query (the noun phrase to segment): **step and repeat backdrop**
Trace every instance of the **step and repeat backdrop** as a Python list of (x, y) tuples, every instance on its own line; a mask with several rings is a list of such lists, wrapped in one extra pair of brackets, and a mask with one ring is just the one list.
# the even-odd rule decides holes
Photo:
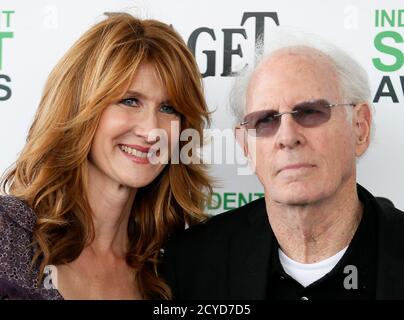
[[(404, 8), (402, 0), (367, 1), (361, 0), (344, 1), (298, 0), (251, 0), (247, 1), (233, 0), (216, 1), (212, 0), (147, 0), (143, 1), (123, 0), (70, 0), (1, 0), (0, 5), (0, 167), (1, 174), (14, 162), (24, 143), (27, 132), (39, 102), (45, 80), (52, 68), (70, 46), (92, 25), (102, 19), (104, 12), (125, 11), (141, 18), (158, 19), (170, 24), (181, 34), (194, 53), (203, 76), (207, 101), (213, 113), (213, 127), (222, 131), (233, 127), (233, 120), (229, 111), (228, 95), (235, 76), (247, 62), (254, 52), (254, 45), (258, 37), (282, 26), (289, 26), (307, 33), (314, 33), (346, 50), (363, 65), (370, 77), (374, 110), (375, 135), (369, 150), (358, 162), (358, 181), (376, 195), (390, 198), (399, 209), (404, 209)], [(238, 174), (241, 166), (246, 166), (242, 162), (233, 164), (212, 163), (212, 173), (220, 180), (214, 195), (215, 205), (210, 205), (209, 212), (216, 213), (234, 208), (263, 196), (263, 189), (254, 175)]]

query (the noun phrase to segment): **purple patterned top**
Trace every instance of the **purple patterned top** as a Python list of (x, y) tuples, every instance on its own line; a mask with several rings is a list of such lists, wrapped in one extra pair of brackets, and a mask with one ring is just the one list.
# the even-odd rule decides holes
[(0, 196), (0, 299), (39, 299), (60, 300), (64, 298), (60, 294), (55, 288), (46, 289), (43, 282), (39, 288), (38, 285), (39, 263), (31, 267), (31, 263), (34, 253), (34, 248), (31, 244), (33, 231), (36, 219), (36, 214), (25, 202), (13, 196)]

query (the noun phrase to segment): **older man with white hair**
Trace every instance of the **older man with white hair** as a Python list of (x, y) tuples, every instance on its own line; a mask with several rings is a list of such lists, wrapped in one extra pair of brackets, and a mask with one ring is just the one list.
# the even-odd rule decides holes
[(203, 224), (191, 228), (173, 237), (165, 250), (164, 273), (176, 299), (300, 299), (307, 300), (330, 299), (404, 299), (404, 215), (390, 204), (376, 198), (356, 181), (356, 160), (366, 152), (370, 142), (372, 118), (369, 87), (366, 73), (349, 55), (334, 47), (317, 42), (305, 44), (290, 42), (263, 55), (254, 68), (237, 81), (232, 97), (234, 112), (238, 120), (237, 138), (264, 188), (265, 197), (238, 209), (215, 216)]

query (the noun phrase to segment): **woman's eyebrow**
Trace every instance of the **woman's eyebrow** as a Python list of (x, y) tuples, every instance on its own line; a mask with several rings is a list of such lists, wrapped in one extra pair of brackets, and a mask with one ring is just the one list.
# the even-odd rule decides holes
[[(147, 100), (149, 99), (148, 96), (140, 92), (133, 90), (128, 90), (124, 95), (124, 97), (133, 97), (131, 96), (138, 98)], [(172, 104), (172, 101), (169, 99), (165, 99), (161, 101), (160, 104)]]
[(125, 97), (130, 96), (134, 96), (144, 99), (148, 97), (143, 94), (137, 91), (132, 90), (128, 90), (124, 95)]

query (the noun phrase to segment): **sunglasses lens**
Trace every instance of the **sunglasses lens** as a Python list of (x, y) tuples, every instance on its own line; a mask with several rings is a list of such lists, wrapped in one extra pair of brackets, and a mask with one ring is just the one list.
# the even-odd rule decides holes
[(280, 114), (273, 110), (264, 110), (251, 113), (244, 118), (245, 128), (249, 130), (249, 134), (258, 137), (268, 137), (274, 135), (280, 126), (281, 120), (281, 116), (288, 113), (292, 115), (294, 120), (300, 125), (304, 127), (316, 127), (328, 121), (331, 116), (331, 110), (329, 102), (325, 100), (317, 100), (315, 101), (310, 101), (301, 103), (295, 106), (292, 112), (288, 112)]
[(255, 130), (255, 132), (249, 132), (258, 137), (265, 137), (273, 135), (277, 130), (280, 124), (280, 117), (276, 116), (277, 112), (270, 110), (264, 110), (260, 111), (254, 112), (246, 116), (244, 120), (247, 124), (245, 126), (247, 130)]
[(327, 101), (323, 100), (318, 100), (320, 101), (307, 102), (297, 105), (294, 109), (297, 113), (293, 114), (295, 121), (300, 125), (306, 127), (314, 127), (322, 124), (326, 122), (330, 119), (331, 115), (331, 110)]

